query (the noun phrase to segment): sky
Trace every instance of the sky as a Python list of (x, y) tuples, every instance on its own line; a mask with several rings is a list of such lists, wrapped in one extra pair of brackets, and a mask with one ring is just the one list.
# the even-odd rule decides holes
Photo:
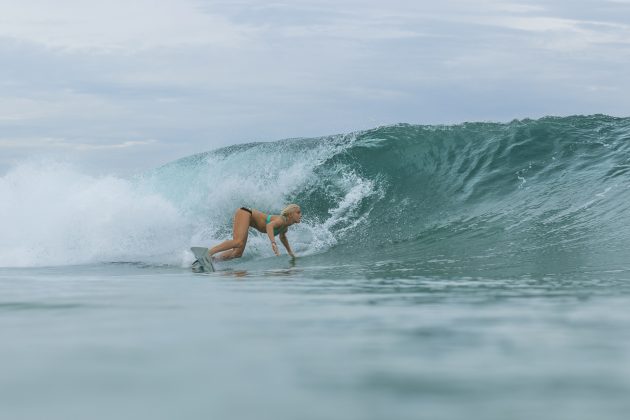
[(627, 117), (630, 113), (630, 0), (525, 0), (521, 1), (405, 0), (307, 0), (220, 0), (0, 0), (0, 175), (24, 160), (46, 158), (70, 160), (95, 173), (135, 174), (188, 155), (238, 143), (345, 133), (393, 123), (450, 124), (471, 121), (505, 121), (549, 115), (602, 114)]

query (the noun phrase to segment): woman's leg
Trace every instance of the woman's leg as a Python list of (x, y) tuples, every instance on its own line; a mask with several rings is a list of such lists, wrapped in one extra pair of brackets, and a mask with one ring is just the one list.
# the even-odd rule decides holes
[(225, 241), (209, 250), (209, 255), (211, 256), (222, 251), (226, 251), (216, 257), (219, 260), (223, 260), (240, 257), (244, 251), (247, 240), (251, 214), (244, 210), (239, 209), (235, 212), (233, 226), (233, 239)]

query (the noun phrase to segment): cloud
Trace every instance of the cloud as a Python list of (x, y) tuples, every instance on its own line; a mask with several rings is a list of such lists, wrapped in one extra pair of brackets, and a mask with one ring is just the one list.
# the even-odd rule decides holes
[(53, 93), (35, 93), (30, 96), (6, 96), (0, 97), (0, 122), (11, 122), (15, 123), (60, 118), (67, 116), (73, 116), (77, 120), (87, 115), (93, 115), (97, 114), (101, 117), (107, 116), (112, 117), (117, 115), (121, 116), (124, 112), (119, 106), (99, 96), (65, 91), (57, 91)]
[(1, 0), (0, 37), (40, 44), (49, 47), (70, 50), (84, 50), (89, 49), (102, 52), (115, 51), (120, 52), (162, 47), (174, 47), (184, 45), (208, 45), (220, 47), (233, 47), (246, 41), (252, 28), (234, 24), (222, 16), (201, 12), (191, 0), (138, 0), (130, 1), (120, 0), (98, 1), (72, 0), (58, 0), (51, 4), (48, 0), (24, 0), (17, 2), (9, 0)]
[(506, 12), (517, 13), (522, 13), (541, 12), (545, 10), (544, 6), (534, 4), (510, 3), (499, 2), (494, 5), (494, 10)]
[(36, 149), (40, 151), (44, 149), (65, 149), (73, 151), (91, 151), (108, 150), (125, 149), (133, 147), (152, 145), (157, 141), (152, 139), (137, 141), (125, 141), (121, 143), (102, 143), (98, 144), (92, 143), (84, 143), (69, 139), (51, 138), (23, 138), (19, 139), (0, 139), (0, 148), (21, 149)]
[(133, 169), (238, 142), (321, 135), (398, 122), (440, 123), (476, 119), (491, 120), (571, 113), (628, 113), (630, 99), (624, 94), (630, 87), (624, 71), (630, 64), (630, 29), (622, 11), (628, 11), (628, 2), (592, 0), (529, 0), (428, 1), (394, 0), (300, 0), (263, 2), (256, 0), (146, 0), (98, 2), (85, 0), (25, 1), (0, 0), (0, 123), (3, 157), (45, 151), (73, 151), (83, 159), (91, 153), (95, 162), (109, 154), (109, 163), (139, 158)]
[(530, 46), (557, 51), (565, 54), (573, 52), (581, 52), (607, 46), (617, 49), (624, 45), (630, 47), (630, 25), (621, 24), (612, 22), (561, 18), (545, 16), (504, 16), (499, 18), (492, 17), (481, 20), (486, 24), (517, 31), (528, 33), (527, 39)]

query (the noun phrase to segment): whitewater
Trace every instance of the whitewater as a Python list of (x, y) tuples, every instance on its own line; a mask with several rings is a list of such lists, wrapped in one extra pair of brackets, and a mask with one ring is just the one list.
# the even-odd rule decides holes
[[(627, 258), (625, 244), (630, 236), (625, 219), (629, 194), (626, 176), (630, 163), (627, 119), (596, 116), (517, 121), (506, 124), (472, 123), (454, 126), (390, 126), (347, 135), (239, 145), (191, 156), (128, 179), (112, 176), (92, 177), (59, 162), (25, 162), (0, 178), (2, 237), (0, 241), (0, 267), (60, 266), (95, 263), (134, 262), (185, 267), (190, 264), (190, 245), (213, 245), (231, 236), (233, 210), (244, 205), (277, 214), (287, 202), (298, 202), (305, 208), (305, 223), (292, 229), (291, 237), (299, 254), (374, 252), (372, 247), (390, 245), (432, 254), (437, 248), (455, 254), (477, 254), (512, 261), (512, 266), (527, 265), (540, 254), (552, 253), (557, 258), (574, 258), (577, 251), (584, 250), (588, 256), (598, 255), (593, 263), (614, 266)], [(263, 236), (253, 234), (245, 257), (253, 259), (272, 256)], [(590, 261), (567, 261), (574, 268)], [(549, 270), (570, 268), (552, 263)]]
[[(435, 126), (399, 124), (339, 135), (242, 144), (196, 154), (130, 177), (89, 175), (68, 164), (49, 160), (21, 161), (0, 177), (0, 332), (0, 405), (10, 418), (168, 418), (489, 419), (622, 419), (630, 407), (625, 397), (630, 391), (629, 336), (630, 272), (630, 118), (593, 115)], [(265, 236), (251, 230), (243, 259), (218, 264), (216, 274), (193, 274), (191, 246), (212, 246), (231, 237), (233, 212), (242, 205), (275, 214), (292, 201), (302, 206), (303, 223), (291, 227), (287, 235), (297, 258), (275, 257)]]

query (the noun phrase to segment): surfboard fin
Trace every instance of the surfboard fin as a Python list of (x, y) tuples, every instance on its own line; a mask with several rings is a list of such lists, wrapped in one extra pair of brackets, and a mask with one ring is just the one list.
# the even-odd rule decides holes
[[(197, 259), (196, 262), (202, 267), (204, 271), (210, 272), (214, 272), (215, 270), (211, 260), (208, 255), (208, 248), (200, 247), (190, 247), (191, 250)], [(195, 270), (194, 266), (195, 264), (193, 262), (193, 271)]]

